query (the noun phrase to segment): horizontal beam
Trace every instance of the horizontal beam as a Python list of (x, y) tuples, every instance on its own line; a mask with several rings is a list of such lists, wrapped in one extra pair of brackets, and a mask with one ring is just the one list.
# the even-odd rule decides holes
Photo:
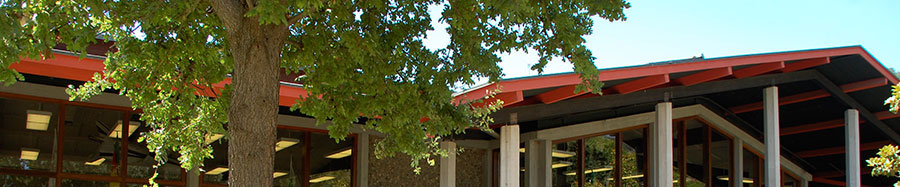
[(783, 69), (785, 66), (784, 61), (777, 62), (772, 62), (755, 65), (734, 71), (733, 76), (739, 79), (763, 74)]
[(499, 100), (503, 102), (502, 106), (507, 106), (520, 102), (524, 100), (522, 91), (516, 91), (512, 92), (509, 92), (499, 93), (495, 95), (491, 98), (484, 99), (483, 102), (477, 103), (472, 103), (472, 107), (479, 108), (487, 105), (497, 101)]
[(655, 75), (649, 76), (635, 80), (619, 84), (609, 89), (619, 94), (626, 94), (646, 89), (665, 84), (670, 82), (669, 75), (667, 74), (663, 74), (659, 75)]
[(673, 82), (683, 85), (688, 86), (700, 83), (714, 80), (732, 75), (732, 67), (725, 67), (721, 68), (712, 69), (701, 72), (696, 73), (679, 78)]
[(792, 72), (801, 70), (809, 68), (826, 64), (830, 63), (830, 58), (828, 57), (823, 57), (819, 58), (816, 58), (803, 60), (789, 64), (787, 64), (783, 70), (783, 72)]
[[(843, 171), (832, 171), (828, 172), (824, 172), (813, 174), (813, 177), (818, 178), (830, 178), (841, 177), (845, 176), (845, 172)], [(871, 169), (865, 169), (865, 167), (863, 167), (860, 171), (862, 175), (866, 175), (871, 173)]]
[[(803, 133), (816, 131), (828, 129), (835, 128), (843, 127), (845, 123), (843, 118), (838, 119), (814, 123), (790, 127), (786, 128), (782, 128), (780, 135), (783, 136)], [(875, 113), (875, 114), (879, 120), (883, 120), (895, 118), (900, 117), (900, 115), (891, 113), (892, 112), (887, 111)], [(860, 120), (860, 123), (865, 123), (865, 120)]]
[(545, 104), (548, 104), (556, 102), (575, 97), (585, 94), (587, 92), (583, 91), (575, 92), (576, 88), (576, 85), (568, 85), (570, 86), (565, 86), (549, 91), (533, 96), (541, 102)]
[[(783, 97), (779, 99), (779, 105), (784, 105), (802, 102), (827, 97), (831, 95), (823, 89)], [(844, 93), (848, 93), (868, 89), (886, 85), (888, 84), (888, 80), (883, 77), (845, 84), (840, 86)], [(729, 108), (733, 113), (738, 114), (762, 109), (762, 102), (756, 102), (743, 105), (741, 105)]]
[[(816, 177), (818, 178), (813, 178), (813, 182), (821, 183), (830, 185), (839, 186), (846, 186), (846, 183), (843, 181), (834, 180), (825, 178), (820, 178)], [(866, 185), (861, 185), (864, 187), (869, 187)]]
[[(831, 155), (842, 154), (846, 151), (844, 146), (838, 146), (840, 147), (835, 147), (820, 149), (797, 152), (796, 151), (795, 155), (801, 158), (805, 158), (825, 156)], [(891, 141), (884, 140), (886, 141), (879, 141), (860, 144), (860, 151), (871, 150), (880, 148), (886, 145), (891, 143)]]

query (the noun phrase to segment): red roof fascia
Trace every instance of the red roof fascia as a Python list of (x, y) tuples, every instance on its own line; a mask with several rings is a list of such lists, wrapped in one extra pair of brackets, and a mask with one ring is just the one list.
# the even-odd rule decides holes
[[(18, 63), (14, 63), (9, 67), (21, 73), (23, 73), (81, 81), (88, 81), (92, 80), (94, 73), (100, 73), (105, 70), (105, 66), (103, 60), (91, 58), (80, 58), (76, 56), (65, 54), (60, 54), (56, 53), (52, 58), (43, 60), (23, 59)], [(307, 92), (301, 88), (281, 85), (279, 96), (279, 106), (290, 106), (302, 97), (308, 96)], [(212, 85), (217, 89), (222, 89), (227, 84), (231, 84), (231, 78), (227, 78), (223, 81)], [(209, 90), (201, 90), (203, 95), (213, 96)]]
[[(900, 82), (879, 62), (860, 46), (788, 52), (731, 57), (712, 59), (703, 61), (653, 66), (644, 66), (607, 70), (601, 72), (598, 80), (605, 81), (643, 77), (655, 75), (705, 70), (747, 65), (763, 64), (767, 63), (811, 59), (825, 58), (833, 56), (850, 55), (858, 54), (862, 56), (868, 63), (878, 71), (893, 84)], [(567, 86), (581, 83), (582, 79), (575, 73), (544, 76), (529, 78), (506, 80), (501, 81), (497, 83), (492, 83), (477, 89), (471, 90), (463, 94), (456, 96), (456, 101), (465, 100), (473, 100), (481, 98), (487, 95), (487, 91), (500, 88), (503, 92), (519, 91), (554, 87)]]

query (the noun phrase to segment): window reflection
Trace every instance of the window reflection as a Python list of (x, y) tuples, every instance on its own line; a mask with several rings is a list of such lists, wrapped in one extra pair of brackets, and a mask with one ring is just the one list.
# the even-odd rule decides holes
[(158, 172), (157, 180), (181, 180), (181, 169), (177, 159), (178, 154), (170, 151), (168, 157), (168, 161), (163, 165), (155, 169), (153, 167), (157, 162), (154, 158), (154, 153), (152, 153), (148, 150), (146, 142), (137, 142), (138, 138), (143, 135), (142, 133), (150, 131), (150, 127), (143, 122), (139, 120), (139, 113), (131, 116), (131, 122), (137, 125), (134, 133), (128, 137), (128, 152), (127, 167), (128, 177), (137, 178), (150, 178), (156, 172)]
[(595, 186), (599, 187), (604, 186), (611, 186), (615, 184), (614, 168), (616, 165), (616, 136), (614, 135), (603, 135), (585, 139), (585, 186)]
[(648, 167), (647, 152), (645, 129), (628, 130), (621, 133), (622, 145), (621, 144), (622, 170), (622, 186), (644, 186), (648, 185), (646, 182), (647, 178), (645, 174)]
[(340, 186), (351, 186), (352, 148), (351, 141), (355, 140), (350, 137), (343, 141), (337, 143), (326, 134), (310, 133), (311, 146), (310, 149), (310, 174), (309, 181), (311, 187)]
[(572, 164), (568, 166), (552, 167), (552, 180), (553, 186), (561, 187), (568, 186), (578, 186), (577, 181), (578, 159), (577, 155), (578, 151), (578, 144), (577, 140), (562, 143), (554, 144), (552, 148), (554, 152), (559, 152), (556, 156), (552, 155), (552, 163), (558, 163), (562, 164), (567, 163)]
[(0, 98), (0, 167), (5, 168), (28, 170), (36, 170), (51, 171), (56, 169), (56, 158), (57, 130), (59, 115), (59, 105), (51, 103)]
[(112, 176), (119, 176), (119, 162), (121, 158), (122, 143), (120, 138), (125, 134), (134, 130), (123, 131), (123, 125), (135, 126), (139, 125), (135, 123), (123, 123), (124, 113), (120, 111), (90, 108), (77, 106), (67, 106), (66, 111), (65, 142), (63, 148), (63, 172)]
[(302, 184), (303, 176), (304, 155), (307, 154), (306, 144), (308, 132), (278, 130), (277, 134), (279, 139), (275, 141), (280, 144), (276, 150), (278, 150), (275, 154), (275, 163), (273, 176), (274, 180), (274, 186), (279, 187), (299, 186)]

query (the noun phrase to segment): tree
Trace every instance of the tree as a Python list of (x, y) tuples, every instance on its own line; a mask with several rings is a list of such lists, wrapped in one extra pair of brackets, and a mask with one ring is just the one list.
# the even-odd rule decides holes
[[(184, 169), (200, 165), (203, 159), (211, 157), (211, 148), (202, 142), (207, 135), (227, 132), (229, 138), (230, 184), (237, 186), (271, 186), (280, 73), (304, 73), (299, 79), (307, 93), (291, 107), (313, 117), (320, 123), (330, 119), (334, 124), (328, 127), (330, 136), (339, 141), (348, 135), (352, 123), (365, 123), (365, 128), (381, 132), (387, 136), (375, 148), (379, 156), (389, 156), (400, 153), (412, 156), (414, 166), (420, 160), (440, 153), (436, 143), (441, 138), (490, 121), (486, 114), (496, 107), (473, 108), (470, 102), (453, 102), (451, 88), (472, 86), (479, 77), (496, 82), (501, 76), (498, 54), (516, 51), (530, 51), (539, 54), (540, 60), (531, 68), (540, 71), (551, 60), (557, 59), (574, 64), (574, 69), (584, 80), (580, 90), (600, 90), (601, 85), (591, 52), (584, 45), (583, 35), (591, 34), (594, 16), (610, 21), (625, 20), (623, 10), (631, 5), (623, 0), (598, 1), (570, 0), (499, 1), (493, 0), (407, 1), (209, 0), (158, 1), (107, 0), (5, 0), (0, 7), (4, 12), (0, 19), (0, 80), (8, 84), (23, 80), (23, 76), (8, 67), (22, 57), (35, 59), (52, 58), (51, 49), (59, 44), (82, 55), (89, 44), (102, 40), (115, 42), (105, 61), (106, 70), (94, 76), (93, 80), (68, 90), (73, 99), (86, 99), (105, 90), (115, 90), (131, 99), (133, 108), (143, 110), (141, 118), (155, 129), (142, 136), (159, 161), (165, 161), (167, 150), (177, 152)], [(440, 21), (447, 22), (450, 44), (434, 51), (424, 47), (422, 40), (432, 28), (428, 6), (442, 6)], [(229, 77), (232, 81), (221, 89), (211, 86)]]

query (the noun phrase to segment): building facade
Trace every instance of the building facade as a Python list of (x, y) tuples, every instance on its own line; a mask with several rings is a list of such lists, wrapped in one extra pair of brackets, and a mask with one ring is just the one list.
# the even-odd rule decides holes
[[(278, 123), (274, 179), (276, 186), (713, 186), (881, 186), (893, 184), (892, 178), (872, 177), (863, 160), (874, 155), (882, 145), (900, 142), (900, 120), (882, 104), (897, 78), (860, 46), (746, 55), (711, 59), (695, 58), (604, 70), (599, 77), (605, 84), (601, 95), (574, 91), (581, 81), (576, 74), (557, 74), (509, 79), (481, 86), (458, 94), (457, 99), (463, 101), (484, 97), (487, 90), (503, 89), (493, 98), (504, 102), (504, 108), (493, 115), (496, 122), (489, 131), (469, 130), (442, 143), (443, 148), (458, 152), (414, 174), (406, 157), (377, 159), (372, 145), (381, 139), (380, 133), (353, 128), (351, 138), (337, 143), (327, 136), (327, 126), (316, 126), (314, 119), (287, 109), (303, 90), (288, 81), (283, 82)], [(153, 156), (137, 138), (140, 133), (150, 130), (131, 108), (127, 98), (106, 92), (87, 101), (68, 101), (66, 86), (81, 84), (103, 68), (101, 56), (91, 55), (83, 60), (59, 49), (54, 59), (40, 61), (24, 60), (11, 67), (26, 75), (26, 80), (0, 89), (0, 183), (9, 186), (141, 186), (156, 170), (157, 182), (165, 186), (228, 186), (227, 140), (218, 135), (209, 138), (214, 157), (206, 161), (200, 171), (181, 170), (174, 152), (165, 166), (154, 168)]]

